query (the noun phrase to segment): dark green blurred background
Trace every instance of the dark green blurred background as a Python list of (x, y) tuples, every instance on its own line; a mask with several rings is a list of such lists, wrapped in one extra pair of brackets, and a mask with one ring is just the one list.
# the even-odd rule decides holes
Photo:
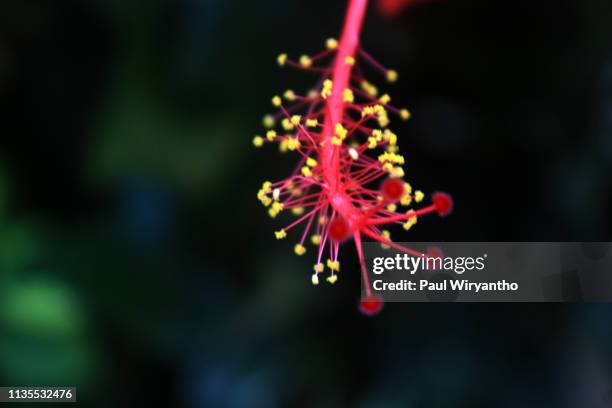
[[(360, 285), (354, 251), (349, 245), (342, 251), (343, 272), (337, 285), (313, 288), (309, 281), (312, 259), (292, 257), (292, 241), (277, 242), (272, 234), (283, 222), (269, 219), (254, 196), (263, 180), (284, 178), (293, 165), (293, 158), (250, 147), (272, 95), (288, 88), (306, 90), (315, 78), (278, 69), (274, 59), (279, 52), (314, 53), (339, 32), (345, 1), (113, 0), (67, 1), (2, 0), (0, 8), (0, 385), (76, 385), (81, 406), (275, 407), (286, 406), (349, 407), (573, 407), (600, 408), (612, 406), (612, 307), (605, 305), (390, 304), (378, 318), (365, 318), (356, 311)], [(412, 108), (414, 120), (394, 126), (407, 157), (407, 179), (423, 191), (444, 190), (453, 193), (457, 209), (449, 219), (426, 219), (410, 234), (397, 231), (394, 238), (405, 241), (612, 241), (612, 5), (609, 0), (553, 0), (529, 1), (441, 0), (410, 9), (394, 19), (383, 19), (372, 6), (363, 33), (363, 46), (400, 73), (400, 82), (390, 90), (397, 103)]]

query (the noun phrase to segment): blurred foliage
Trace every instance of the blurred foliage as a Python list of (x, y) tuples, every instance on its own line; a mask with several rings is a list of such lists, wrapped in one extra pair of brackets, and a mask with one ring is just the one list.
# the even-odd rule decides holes
[(11, 384), (39, 384), (58, 385), (70, 383), (85, 386), (95, 379), (99, 362), (91, 361), (97, 357), (92, 349), (95, 343), (85, 332), (86, 322), (80, 311), (81, 307), (69, 290), (54, 282), (38, 278), (40, 281), (16, 282), (3, 286), (0, 305), (0, 322), (3, 328), (3, 334), (0, 338), (0, 357), (4, 363), (3, 377), (9, 379)]

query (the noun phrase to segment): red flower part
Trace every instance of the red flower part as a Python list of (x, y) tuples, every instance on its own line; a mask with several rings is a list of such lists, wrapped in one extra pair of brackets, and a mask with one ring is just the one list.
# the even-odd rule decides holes
[(446, 217), (452, 212), (454, 205), (452, 197), (448, 193), (437, 192), (432, 195), (432, 201), (435, 206), (437, 213), (442, 217)]
[(350, 229), (348, 224), (341, 216), (337, 216), (329, 222), (328, 230), (329, 236), (332, 241), (338, 242), (342, 242), (350, 237)]
[(359, 310), (365, 315), (370, 316), (378, 314), (382, 310), (384, 303), (380, 297), (376, 295), (371, 295), (364, 298), (360, 300)]
[(384, 198), (391, 202), (396, 202), (400, 200), (404, 194), (404, 184), (401, 180), (397, 179), (387, 179), (382, 183), (381, 190)]
[(427, 257), (432, 258), (442, 258), (444, 257), (444, 253), (441, 248), (440, 248), (436, 246), (431, 246), (433, 247), (428, 247), (426, 253)]
[[(426, 269), (430, 271), (434, 271), (440, 269), (444, 258), (444, 253), (441, 248), (435, 246), (427, 247), (426, 254), (427, 259), (426, 263), (427, 267)], [(438, 262), (437, 260), (441, 260)], [(432, 259), (429, 258), (434, 258)]]
[(390, 18), (396, 17), (402, 13), (406, 8), (428, 1), (426, 0), (378, 0), (377, 3), (379, 12), (384, 16)]
[[(382, 74), (389, 83), (397, 81), (397, 73), (383, 66), (359, 46), (359, 37), (368, 0), (350, 0), (340, 41), (328, 39), (326, 50), (314, 56), (303, 55), (295, 61), (282, 54), (277, 59), (279, 66), (290, 66), (305, 71), (317, 73), (321, 76), (315, 87), (303, 95), (290, 90), (272, 98), (272, 103), (279, 111), (264, 118), (264, 124), (268, 129), (264, 136), (255, 136), (252, 143), (257, 147), (273, 143), (278, 145), (281, 152), (294, 152), (300, 159), (291, 177), (275, 182), (264, 182), (257, 195), (273, 219), (288, 209), (297, 218), (275, 234), (280, 240), (299, 225), (303, 227), (301, 237), (294, 247), (295, 254), (302, 255), (306, 253), (307, 239), (317, 248), (312, 283), (318, 285), (320, 276), (328, 269), (327, 281), (334, 284), (338, 278), (340, 245), (348, 238), (353, 238), (360, 263), (365, 299), (373, 300), (361, 243), (363, 236), (415, 256), (424, 254), (391, 242), (389, 231), (380, 229), (387, 224), (402, 225), (406, 231), (416, 224), (418, 218), (430, 213), (447, 214), (453, 206), (449, 196), (442, 193), (435, 195), (433, 204), (411, 208), (423, 202), (424, 194), (402, 180), (404, 159), (399, 153), (396, 134), (389, 130), (390, 116), (394, 115), (404, 120), (410, 119), (410, 111), (394, 107), (388, 94), (379, 94), (377, 87), (367, 80), (362, 69), (363, 64)], [(362, 311), (378, 311), (382, 305), (382, 300), (361, 305)]]

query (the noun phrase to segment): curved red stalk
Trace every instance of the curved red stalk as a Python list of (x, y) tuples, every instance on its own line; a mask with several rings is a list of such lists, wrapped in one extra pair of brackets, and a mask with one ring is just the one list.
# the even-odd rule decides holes
[[(339, 177), (339, 147), (330, 143), (336, 124), (343, 122), (345, 105), (343, 98), (343, 91), (348, 87), (352, 69), (352, 65), (344, 63), (347, 57), (354, 57), (359, 44), (359, 38), (367, 4), (367, 0), (350, 0), (345, 21), (334, 64), (332, 82), (333, 80), (333, 88), (331, 96), (327, 99), (327, 113), (325, 117), (324, 139), (326, 142), (321, 150), (321, 160), (325, 167), (324, 177), (329, 186), (330, 193), (335, 194), (343, 191)], [(338, 204), (333, 206), (342, 214), (346, 210), (347, 219), (353, 205), (346, 207), (342, 198), (338, 198)]]
[(348, 223), (352, 231), (356, 247), (359, 255), (366, 296), (370, 296), (370, 286), (362, 255), (360, 231), (362, 227), (361, 213), (353, 204), (346, 192), (346, 187), (342, 182), (339, 170), (339, 147), (332, 144), (331, 140), (336, 124), (343, 122), (345, 105), (343, 98), (343, 92), (348, 86), (353, 66), (344, 62), (347, 57), (353, 57), (359, 45), (359, 38), (368, 0), (350, 0), (335, 60), (332, 79), (333, 85), (332, 95), (328, 99), (327, 105), (328, 109), (325, 117), (324, 144), (320, 153), (324, 171), (324, 177), (327, 187), (331, 205)]

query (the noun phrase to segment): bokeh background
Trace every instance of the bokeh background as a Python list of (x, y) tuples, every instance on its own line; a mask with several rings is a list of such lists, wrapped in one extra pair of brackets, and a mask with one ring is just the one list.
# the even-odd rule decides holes
[[(272, 407), (612, 407), (612, 307), (605, 304), (493, 304), (390, 304), (378, 318), (365, 318), (356, 309), (360, 285), (353, 248), (344, 249), (342, 274), (335, 287), (310, 285), (311, 258), (292, 256), (292, 240), (277, 242), (271, 233), (282, 224), (270, 220), (254, 196), (263, 180), (284, 178), (294, 163), (272, 149), (252, 150), (251, 137), (261, 130), (261, 118), (270, 108), (269, 97), (287, 88), (306, 90), (315, 78), (276, 67), (277, 53), (314, 53), (339, 32), (345, 1), (231, 0), (68, 1), (2, 0), (0, 10), (0, 385), (76, 385), (81, 406)], [(394, 125), (407, 156), (407, 178), (423, 191), (448, 190), (456, 199), (456, 211), (449, 219), (426, 219), (411, 234), (396, 232), (395, 238), (408, 241), (612, 241), (612, 4), (607, 0), (436, 0), (385, 16), (371, 4), (363, 34), (363, 46), (400, 74), (400, 80), (391, 90), (395, 101), (412, 109), (413, 121)]]

